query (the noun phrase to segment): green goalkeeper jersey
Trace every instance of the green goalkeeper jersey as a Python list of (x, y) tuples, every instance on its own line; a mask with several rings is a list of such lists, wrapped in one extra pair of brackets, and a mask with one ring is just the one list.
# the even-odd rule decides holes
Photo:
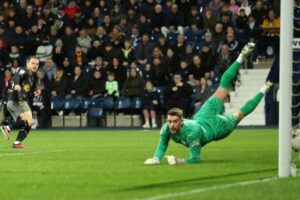
[(168, 125), (165, 123), (162, 127), (160, 133), (160, 140), (157, 148), (155, 152), (154, 156), (160, 159), (160, 161), (163, 157), (165, 153), (168, 146), (169, 141), (171, 138), (174, 142), (183, 144), (184, 146), (188, 147), (189, 151), (189, 157), (185, 159), (186, 164), (187, 163), (197, 163), (201, 161), (200, 153), (201, 147), (202, 147), (207, 143), (213, 140), (213, 135), (211, 130), (209, 130), (209, 127), (204, 125), (206, 124), (201, 125), (197, 122), (195, 120), (185, 119), (184, 118), (183, 124), (179, 133), (175, 134), (171, 134)]

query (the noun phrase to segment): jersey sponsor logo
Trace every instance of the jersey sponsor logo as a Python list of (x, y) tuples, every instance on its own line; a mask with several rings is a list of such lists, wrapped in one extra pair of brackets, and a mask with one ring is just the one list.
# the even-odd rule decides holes
[(25, 92), (29, 92), (30, 90), (30, 85), (29, 84), (25, 84), (23, 87), (23, 88)]
[(192, 141), (192, 142), (190, 146), (193, 147), (199, 146), (200, 144), (199, 140), (196, 140)]

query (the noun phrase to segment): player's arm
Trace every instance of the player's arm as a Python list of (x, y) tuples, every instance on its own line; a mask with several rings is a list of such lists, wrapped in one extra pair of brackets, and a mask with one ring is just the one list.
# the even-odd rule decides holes
[(189, 150), (189, 157), (188, 157), (184, 159), (177, 158), (174, 156), (173, 155), (167, 156), (166, 157), (167, 160), (170, 165), (180, 164), (184, 163), (191, 164), (199, 163), (201, 161), (200, 156), (201, 144), (199, 138), (198, 138), (194, 136), (190, 136), (187, 138), (187, 142)]
[(170, 138), (170, 135), (167, 133), (166, 126), (163, 126), (160, 133), (160, 138), (159, 143), (154, 154), (153, 158), (150, 158), (146, 160), (144, 164), (159, 164), (161, 159), (162, 159), (167, 149)]

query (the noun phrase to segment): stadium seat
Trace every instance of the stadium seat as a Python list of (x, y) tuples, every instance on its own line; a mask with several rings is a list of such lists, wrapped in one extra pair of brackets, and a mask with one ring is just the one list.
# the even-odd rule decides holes
[(95, 97), (97, 98), (93, 98), (90, 100), (89, 107), (102, 107), (102, 109), (105, 105), (105, 99), (102, 97)]
[(64, 107), (66, 109), (80, 109), (82, 104), (81, 105), (81, 100), (80, 100), (76, 98), (65, 98)]
[(65, 102), (64, 98), (58, 97), (52, 97), (51, 102), (51, 109), (56, 110), (60, 110), (64, 109), (64, 106)]
[(134, 109), (140, 109), (141, 107), (141, 101), (139, 97), (136, 97), (132, 99), (131, 104), (131, 108)]
[(130, 98), (126, 97), (119, 97), (117, 101), (116, 102), (116, 109), (129, 109), (131, 106), (131, 102)]
[(100, 119), (104, 117), (104, 111), (102, 107), (92, 107), (88, 109), (88, 118), (91, 119)]
[(105, 100), (105, 107), (106, 109), (110, 109), (110, 110), (114, 108), (114, 101), (113, 97), (106, 97)]
[(168, 33), (167, 38), (166, 38), (168, 42), (172, 44), (176, 43), (177, 39), (177, 36), (180, 34), (176, 33)]
[(84, 109), (88, 109), (90, 104), (91, 104), (90, 101), (91, 103), (91, 99), (88, 97), (84, 98), (83, 97), (81, 104), (82, 104), (82, 108)]
[(157, 87), (157, 91), (159, 95), (159, 100), (162, 108), (164, 108), (164, 88), (162, 87)]

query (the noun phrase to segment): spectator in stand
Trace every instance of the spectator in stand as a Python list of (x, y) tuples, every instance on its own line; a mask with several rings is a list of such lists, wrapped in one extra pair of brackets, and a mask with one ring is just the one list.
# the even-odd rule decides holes
[(49, 30), (54, 23), (54, 22), (56, 18), (55, 14), (52, 12), (51, 11), (51, 5), (50, 3), (46, 3), (44, 7), (40, 16), (40, 17), (44, 19), (45, 21), (46, 30)]
[(122, 16), (120, 20), (120, 23), (118, 25), (120, 28), (122, 33), (123, 32), (125, 36), (129, 35), (131, 31), (132, 25), (133, 24), (129, 24), (129, 23), (126, 16)]
[(96, 26), (100, 26), (103, 22), (104, 17), (103, 12), (102, 14), (99, 7), (94, 7), (93, 13), (92, 13), (91, 17), (94, 19)]
[(247, 39), (250, 41), (255, 42), (259, 43), (258, 42), (263, 31), (263, 30), (257, 22), (252, 14), (248, 16), (248, 23), (246, 24), (245, 31), (247, 35)]
[(66, 56), (64, 51), (63, 50), (63, 44), (61, 40), (59, 39), (57, 40), (56, 40), (52, 55), (53, 62), (54, 61), (57, 65), (58, 67), (62, 67), (63, 63), (63, 60), (65, 56)]
[(70, 62), (74, 65), (80, 66), (82, 68), (87, 64), (87, 60), (86, 55), (82, 49), (79, 45), (76, 45), (75, 50), (74, 49), (71, 53), (72, 56)]
[(203, 77), (202, 77), (198, 85), (199, 86), (194, 88), (196, 88), (195, 93), (194, 112), (196, 112), (200, 109), (207, 99), (211, 96), (212, 92), (212, 90), (210, 86), (208, 86), (206, 79)]
[(11, 59), (10, 62), (9, 66), (6, 68), (10, 69), (10, 70), (13, 75), (20, 72), (20, 70), (24, 69), (20, 66), (22, 66), (19, 60), (20, 59), (13, 58), (15, 59)]
[(114, 59), (112, 58), (118, 57), (117, 53), (119, 52), (116, 52), (111, 43), (107, 43), (105, 46), (105, 48), (103, 54), (104, 65), (106, 66)]
[(262, 38), (261, 42), (262, 46), (262, 49), (265, 49), (269, 50), (268, 47), (271, 46), (273, 47), (273, 51), (278, 52), (279, 48), (279, 44), (280, 26), (280, 19), (275, 12), (275, 10), (270, 10), (266, 19), (263, 20), (263, 23), (261, 27), (263, 28)]
[(96, 70), (93, 72), (93, 76), (89, 79), (89, 82), (87, 88), (89, 95), (89, 96), (94, 98), (99, 97), (103, 97), (105, 94), (106, 93), (105, 88), (105, 80), (102, 76), (101, 71)]
[(239, 10), (240, 8), (236, 2), (236, 0), (230, 0), (229, 10), (233, 13), (234, 16), (238, 16), (239, 14)]
[(139, 97), (142, 93), (144, 86), (144, 80), (139, 74), (135, 68), (133, 68), (130, 70), (130, 74), (126, 79), (123, 86), (121, 94), (124, 96), (132, 98)]
[(102, 76), (105, 78), (106, 78), (107, 70), (107, 68), (104, 64), (102, 57), (96, 57), (94, 64), (92, 66), (92, 71), (96, 71), (96, 70), (101, 72)]
[(199, 34), (203, 31), (201, 31), (203, 28), (203, 18), (200, 14), (197, 6), (192, 6), (190, 10), (186, 20), (187, 20), (187, 26), (186, 30), (188, 30), (196, 34)]
[(37, 48), (40, 44), (42, 40), (43, 43), (44, 35), (45, 33), (44, 32), (39, 30), (38, 25), (34, 24), (35, 25), (32, 25), (30, 30), (28, 32), (26, 36), (26, 38), (25, 51), (29, 54), (27, 55), (32, 55), (36, 54)]
[(82, 3), (81, 1), (80, 9), (82, 10), (83, 15), (88, 16), (90, 16), (93, 11), (94, 5), (93, 6), (93, 1), (91, 0), (86, 0)]
[(38, 79), (37, 82), (39, 82), (43, 83), (44, 86), (47, 91), (50, 95), (50, 86), (51, 88), (50, 84), (50, 80), (47, 75), (44, 71), (45, 70), (40, 69), (36, 72), (38, 73), (36, 74)]
[(141, 127), (146, 128), (150, 128), (150, 117), (151, 119), (151, 127), (153, 128), (157, 128), (156, 117), (156, 112), (159, 102), (159, 95), (156, 89), (157, 88), (154, 88), (152, 83), (151, 81), (147, 81), (145, 85), (144, 91), (141, 98), (141, 105), (143, 113), (144, 118), (145, 120), (145, 124)]
[(182, 55), (182, 59), (186, 61), (187, 61), (188, 65), (190, 65), (195, 54), (194, 51), (192, 44), (187, 44), (185, 50), (184, 54)]
[(105, 84), (106, 96), (108, 98), (112, 97), (114, 101), (118, 96), (119, 98), (119, 85), (117, 81), (115, 79), (115, 74), (113, 72), (109, 72), (107, 76), (107, 80)]
[(248, 18), (244, 9), (241, 9), (239, 13), (239, 15), (236, 20), (236, 29), (240, 32), (244, 31), (246, 26), (247, 26)]
[(221, 49), (219, 53), (216, 58), (216, 64), (214, 68), (214, 73), (219, 76), (221, 76), (226, 70), (228, 66), (232, 63), (232, 59), (230, 53), (229, 54), (229, 49), (228, 44), (225, 44), (225, 43), (221, 45)]
[(131, 41), (128, 39), (127, 38), (124, 42), (124, 47), (122, 48), (120, 54), (119, 52), (120, 57), (120, 61), (124, 67), (128, 67), (130, 63), (132, 63), (133, 62), (135, 58), (134, 55), (134, 51), (131, 45)]
[(70, 0), (67, 6), (64, 10), (64, 12), (68, 15), (71, 20), (75, 17), (75, 12), (80, 9), (79, 5), (77, 5), (75, 0)]
[(204, 75), (209, 72), (202, 66), (201, 58), (200, 55), (196, 55), (193, 57), (193, 61), (190, 67), (191, 69), (192, 75), (193, 73), (193, 78), (198, 81), (203, 77), (207, 75)]
[(170, 81), (170, 77), (167, 66), (166, 64), (162, 62), (160, 58), (154, 58), (152, 67), (151, 67), (154, 73), (154, 77), (152, 81), (155, 86), (163, 87), (167, 85)]
[(211, 9), (214, 14), (218, 16), (220, 14), (222, 7), (224, 4), (225, 3), (221, 0), (211, 0), (209, 3), (208, 7)]
[(255, 18), (259, 24), (260, 25), (262, 25), (263, 21), (267, 14), (267, 10), (265, 9), (262, 1), (261, 0), (257, 0), (255, 4), (255, 6), (252, 10), (251, 13)]
[(64, 71), (61, 69), (57, 69), (55, 73), (51, 80), (50, 84), (51, 86), (50, 90), (51, 92), (51, 96), (54, 97), (64, 97), (66, 95), (67, 81), (66, 77), (64, 75)]
[(122, 47), (124, 43), (125, 38), (125, 34), (122, 32), (121, 31), (120, 27), (117, 25), (116, 24), (113, 28), (112, 33), (111, 31), (108, 35), (110, 44), (111, 43), (112, 44), (115, 51), (119, 51)]
[(172, 76), (179, 68), (180, 58), (178, 54), (176, 54), (172, 48), (168, 48), (166, 54), (166, 63), (168, 71), (169, 72), (170, 72)]
[(75, 13), (74, 17), (70, 20), (70, 24), (73, 28), (75, 33), (78, 34), (78, 33), (81, 27), (82, 29), (86, 24), (86, 15), (85, 17), (80, 9), (79, 9), (75, 11)]
[(144, 65), (148, 62), (147, 57), (149, 54), (150, 56), (153, 48), (153, 44), (151, 44), (149, 40), (150, 40), (148, 35), (147, 34), (143, 34), (141, 43), (138, 44), (135, 49), (135, 58), (140, 65)]
[(177, 41), (176, 42), (174, 46), (173, 44), (173, 48), (176, 54), (180, 56), (182, 58), (183, 55), (185, 51), (186, 45), (185, 38), (183, 34), (179, 34), (177, 37)]
[(28, 53), (23, 50), (25, 50), (24, 46), (25, 48), (26, 40), (26, 35), (23, 30), (23, 29), (20, 25), (16, 25), (15, 30), (11, 37), (13, 38), (11, 40), (13, 45), (16, 45), (19, 49), (21, 51), (24, 51), (24, 53), (26, 56), (27, 54)]
[(65, 57), (63, 60), (63, 64), (62, 68), (64, 72), (64, 74), (66, 77), (66, 78), (68, 81), (69, 83), (69, 81), (72, 77), (74, 72), (74, 65), (72, 65), (69, 59), (67, 58), (69, 57)]
[(223, 24), (221, 22), (217, 22), (214, 29), (213, 36), (213, 41), (217, 43), (218, 44), (225, 39), (225, 35), (224, 28)]
[(53, 49), (53, 47), (51, 43), (50, 45), (50, 40), (49, 36), (45, 36), (42, 40), (42, 41), (41, 45), (38, 46), (36, 51), (36, 55), (39, 59), (40, 60), (40, 64), (46, 63), (45, 62), (47, 59), (52, 57)]
[(48, 80), (51, 80), (57, 69), (57, 67), (55, 63), (53, 62), (52, 58), (47, 58), (45, 61), (43, 68), (42, 68), (43, 70), (46, 74), (48, 78)]
[(13, 75), (10, 69), (5, 69), (2, 80), (1, 78), (0, 87), (0, 91), (1, 99), (5, 98), (7, 90), (7, 88)]
[[(25, 59), (23, 53), (19, 51), (18, 47), (15, 45), (11, 45), (10, 47), (10, 51), (8, 55), (10, 60), (13, 59), (18, 59), (19, 62), (25, 62)], [(2, 51), (1, 54), (3, 58), (2, 59), (2, 60), (6, 60), (7, 59), (6, 56), (6, 52)]]
[(205, 7), (205, 13), (203, 17), (203, 29), (207, 31), (213, 31), (214, 29), (214, 28), (216, 21), (216, 17), (213, 12), (208, 6), (206, 9)]
[(180, 74), (174, 74), (174, 79), (173, 77), (174, 82), (165, 88), (164, 92), (165, 96), (166, 104), (166, 109), (168, 110), (175, 107), (180, 108), (182, 111), (183, 109), (184, 116), (187, 116), (188, 106), (189, 108), (190, 99), (192, 92), (192, 87), (188, 84), (183, 82)]
[(248, 0), (241, 0), (241, 5), (239, 9), (239, 13), (241, 10), (241, 9), (245, 10), (246, 16), (249, 16), (251, 13), (251, 7), (249, 5)]
[(113, 7), (111, 15), (112, 23), (115, 25), (119, 23), (120, 23), (121, 18), (125, 16), (125, 15), (121, 10), (120, 6), (117, 4), (115, 5), (113, 6), (115, 7)]
[(74, 50), (76, 46), (77, 40), (76, 35), (75, 35), (72, 27), (70, 26), (66, 26), (65, 31), (66, 32), (62, 35), (61, 39), (64, 45), (63, 46), (63, 51), (69, 54), (68, 55), (68, 56), (72, 56), (70, 52), (74, 52)]
[(204, 44), (201, 49), (200, 56), (201, 63), (202, 67), (206, 70), (204, 71), (207, 72), (210, 74), (213, 70), (215, 62), (215, 57), (213, 53), (208, 45)]
[(101, 43), (102, 44), (103, 44), (107, 43), (109, 39), (108, 38), (107, 33), (104, 27), (102, 26), (98, 26), (96, 30), (96, 32), (94, 36), (94, 39), (98, 39)]
[(8, 52), (6, 44), (4, 40), (0, 39), (0, 61), (3, 65), (7, 65), (9, 62), (9, 52)]
[(133, 48), (136, 48), (137, 46), (140, 42), (141, 41), (141, 37), (137, 23), (136, 25), (135, 23), (131, 29), (131, 33), (129, 37), (130, 37)]
[(88, 35), (86, 30), (85, 29), (81, 29), (79, 32), (79, 36), (77, 38), (77, 44), (81, 47), (82, 51), (86, 54), (88, 50), (91, 46), (91, 40), (92, 40), (90, 36)]
[(226, 34), (226, 39), (220, 44), (220, 48), (224, 42), (225, 43), (228, 45), (229, 49), (228, 49), (232, 59), (235, 60), (239, 54), (240, 52), (240, 46), (239, 41), (235, 39), (235, 34), (230, 32)]
[(30, 29), (32, 25), (37, 24), (38, 17), (35, 12), (34, 13), (33, 6), (29, 4), (26, 6), (26, 10), (24, 14), (23, 12), (21, 15), (21, 19), (20, 17), (21, 21), (20, 24), (25, 32), (29, 31), (29, 29)]
[(166, 16), (164, 12), (163, 13), (163, 8), (161, 4), (156, 4), (154, 8), (154, 12), (151, 17), (150, 20), (151, 18), (151, 26), (152, 30), (158, 33), (160, 33), (161, 29), (166, 23)]
[(189, 75), (192, 74), (192, 69), (189, 65), (187, 60), (181, 60), (180, 63), (180, 67), (178, 71), (177, 70), (176, 74), (180, 74), (182, 79), (182, 82), (186, 83), (189, 79)]
[(115, 78), (118, 83), (119, 86), (123, 86), (124, 83), (126, 79), (127, 69), (121, 64), (119, 59), (117, 58), (119, 57), (114, 57), (108, 67), (108, 71), (111, 73), (112, 71), (115, 75)]
[(88, 62), (90, 62), (94, 60), (98, 57), (102, 57), (103, 55), (103, 48), (104, 46), (98, 38), (96, 38), (92, 41), (92, 45), (91, 48), (88, 49), (87, 54), (87, 58)]
[(165, 64), (165, 58), (163, 53), (161, 49), (157, 46), (155, 46), (152, 51), (152, 53), (150, 57), (149, 55), (147, 59), (149, 64), (153, 64), (153, 60), (156, 58), (159, 58), (163, 64), (164, 62)]
[(70, 97), (81, 99), (85, 96), (87, 95), (87, 83), (86, 79), (82, 74), (82, 72), (80, 66), (76, 66), (74, 69), (74, 73), (73, 77), (69, 80), (67, 92), (67, 98), (72, 98)]
[(167, 51), (167, 48), (168, 50), (171, 46), (170, 45), (166, 40), (166, 39), (163, 34), (160, 34), (158, 38), (158, 41), (156, 45), (157, 46), (161, 49), (163, 54), (165, 55)]
[(154, 1), (156, 0), (147, 0), (143, 2), (141, 6), (140, 11), (142, 13), (148, 18), (150, 18), (152, 15), (154, 11), (156, 2)]
[(161, 29), (161, 33), (166, 37), (169, 32), (177, 32), (181, 34), (184, 34), (184, 27), (183, 29), (184, 23), (184, 19), (185, 21), (184, 14), (180, 11), (178, 9), (178, 5), (174, 3), (171, 7), (171, 11), (167, 18), (166, 26), (163, 26)]
[(102, 25), (103, 27), (106, 31), (106, 33), (110, 33), (111, 32), (113, 28), (113, 24), (112, 24), (110, 15), (105, 15), (103, 21)]
[(151, 25), (147, 20), (146, 16), (142, 14), (139, 18), (137, 22), (138, 23), (136, 23), (140, 33), (140, 34), (144, 35), (142, 34), (148, 34), (148, 35), (152, 32)]
[(233, 26), (233, 22), (231, 21), (235, 21), (233, 19), (233, 15), (231, 11), (230, 12), (228, 4), (225, 3), (222, 7), (222, 9), (220, 15), (220, 21), (223, 25), (224, 29), (226, 30), (228, 26)]

